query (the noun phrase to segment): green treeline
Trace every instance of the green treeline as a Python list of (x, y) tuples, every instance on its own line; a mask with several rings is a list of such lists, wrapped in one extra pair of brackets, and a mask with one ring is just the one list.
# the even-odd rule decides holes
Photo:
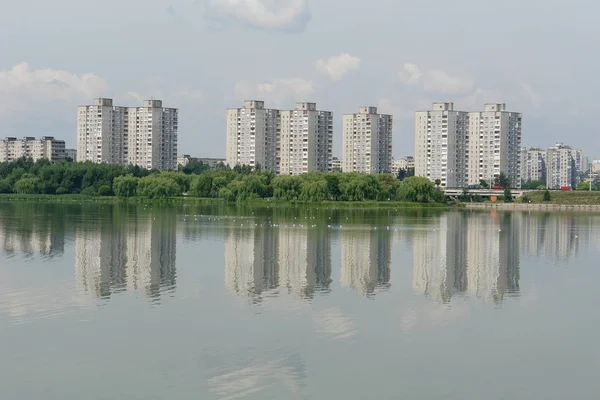
[(214, 170), (204, 169), (190, 169), (177, 172), (148, 171), (139, 167), (101, 164), (61, 162), (53, 164), (46, 160), (34, 161), (22, 159), (13, 162), (0, 164), (0, 193), (35, 194), (49, 194), (53, 195), (78, 194), (93, 196), (117, 196), (122, 198), (139, 197), (158, 199), (184, 195), (206, 198), (219, 198), (234, 202), (265, 198), (278, 200), (315, 202), (324, 201), (391, 201), (427, 203), (444, 201), (444, 194), (428, 179), (419, 177), (408, 177), (401, 181), (391, 174), (370, 175), (351, 173), (311, 173), (298, 176), (276, 176), (272, 173), (240, 167), (232, 169), (224, 167)]

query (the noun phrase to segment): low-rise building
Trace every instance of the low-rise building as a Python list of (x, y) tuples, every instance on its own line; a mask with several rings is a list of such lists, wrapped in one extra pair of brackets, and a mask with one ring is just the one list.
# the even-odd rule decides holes
[(74, 162), (77, 158), (77, 150), (75, 149), (65, 149), (65, 157), (68, 158), (72, 159)]
[(412, 156), (406, 156), (399, 159), (394, 159), (392, 162), (392, 170), (391, 172), (395, 175), (397, 175), (399, 170), (403, 169), (405, 170), (410, 169), (414, 169), (415, 165), (414, 157)]
[(21, 139), (14, 137), (8, 137), (0, 142), (0, 162), (10, 162), (22, 158), (30, 158), (36, 161), (42, 159), (47, 159), (54, 162), (64, 160), (65, 156), (65, 141), (56, 139), (50, 136), (45, 136), (38, 139), (31, 137), (25, 137)]

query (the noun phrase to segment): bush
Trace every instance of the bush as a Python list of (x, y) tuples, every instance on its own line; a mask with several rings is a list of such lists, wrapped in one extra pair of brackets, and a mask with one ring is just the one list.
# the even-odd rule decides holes
[(55, 192), (57, 196), (58, 195), (62, 195), (67, 193), (67, 190), (63, 187), (58, 187)]
[(504, 190), (504, 201), (507, 202), (511, 202), (513, 201), (512, 196), (511, 190), (507, 187)]
[(81, 195), (90, 196), (97, 196), (97, 192), (95, 188), (91, 186), (89, 187), (87, 187), (81, 191)]
[(136, 194), (139, 178), (135, 177), (131, 174), (127, 174), (129, 175), (116, 177), (113, 182), (113, 186), (115, 195), (122, 198), (126, 198), (135, 196)]
[(101, 196), (108, 196), (112, 195), (112, 191), (110, 187), (107, 185), (103, 185), (98, 188), (98, 195)]
[(528, 203), (530, 202), (530, 198), (527, 194), (523, 194), (521, 197), (521, 202), (524, 203)]
[(551, 196), (549, 190), (545, 190), (543, 197), (543, 201), (551, 201)]
[(15, 192), (19, 194), (37, 194), (39, 190), (40, 179), (36, 177), (24, 177), (15, 182), (14, 187)]

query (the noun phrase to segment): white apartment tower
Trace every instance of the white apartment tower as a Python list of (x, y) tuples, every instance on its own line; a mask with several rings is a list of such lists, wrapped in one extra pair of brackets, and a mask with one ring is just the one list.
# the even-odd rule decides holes
[(264, 109), (264, 101), (246, 100), (243, 108), (228, 109), (227, 114), (227, 137), (226, 160), (227, 164), (232, 167), (236, 165), (261, 166), (263, 170), (276, 172), (276, 153), (277, 135), (279, 111), (274, 109)]
[(377, 107), (362, 106), (357, 114), (345, 114), (343, 118), (343, 143), (342, 168), (343, 172), (355, 172), (371, 174), (390, 172), (392, 165), (392, 137), (393, 119), (391, 115), (377, 114)]
[(178, 110), (173, 108), (162, 108), (162, 100), (145, 100), (142, 107), (128, 108), (128, 119), (127, 142), (128, 163), (148, 169), (177, 170), (177, 144)]
[(285, 110), (279, 112), (276, 146), (276, 173), (286, 175), (296, 175), (316, 171), (326, 172), (332, 170), (333, 112), (316, 110), (316, 103), (297, 103), (296, 110)]
[(485, 104), (483, 112), (469, 112), (469, 133), (467, 150), (468, 164), (468, 185), (478, 184), (482, 180), (493, 184), (495, 179), (504, 171), (514, 188), (520, 187), (521, 181), (521, 139), (522, 133), (521, 129), (522, 117), (521, 113), (507, 111), (505, 103), (499, 104)]
[(64, 160), (66, 155), (65, 150), (65, 141), (53, 138), (55, 137), (45, 136), (38, 139), (31, 137), (25, 137), (21, 140), (14, 137), (8, 137), (0, 142), (0, 162), (10, 162), (22, 158), (30, 158), (36, 161), (42, 159), (47, 159), (53, 162)]
[(579, 180), (579, 167), (582, 163), (583, 154), (580, 150), (576, 150), (561, 143), (556, 143), (555, 146), (548, 148), (545, 161), (547, 172), (547, 187), (553, 189), (558, 189), (562, 187), (568, 187), (575, 188)]
[(415, 117), (415, 175), (426, 177), (433, 181), (439, 179), (442, 187), (457, 188), (478, 184), (482, 180), (493, 184), (502, 171), (508, 176), (513, 187), (520, 187), (521, 179), (521, 126), (522, 114), (506, 111), (506, 104), (486, 104), (482, 112), (455, 111), (453, 103), (433, 103), (433, 110), (416, 112)]
[(521, 152), (521, 182), (539, 181), (546, 182), (546, 151), (539, 148), (523, 148)]
[(96, 98), (93, 105), (82, 106), (78, 107), (77, 159), (80, 162), (90, 161), (95, 163), (126, 164), (128, 160), (127, 150), (124, 146), (126, 142), (127, 126), (127, 108), (123, 107), (113, 106), (113, 99), (103, 98)]
[(137, 165), (147, 169), (172, 170), (177, 169), (177, 150), (178, 110), (173, 108), (163, 108), (161, 100), (145, 100), (142, 107), (132, 107), (114, 106), (112, 99), (98, 98), (93, 105), (83, 106), (78, 107), (77, 161), (90, 161), (95, 163), (124, 164)]
[(433, 103), (432, 110), (416, 112), (415, 117), (415, 175), (429, 178), (432, 182), (440, 179), (441, 187), (453, 188), (466, 186), (467, 176), (466, 166), (468, 161), (465, 154), (468, 134), (468, 112), (454, 111), (454, 103), (449, 102), (445, 103)]

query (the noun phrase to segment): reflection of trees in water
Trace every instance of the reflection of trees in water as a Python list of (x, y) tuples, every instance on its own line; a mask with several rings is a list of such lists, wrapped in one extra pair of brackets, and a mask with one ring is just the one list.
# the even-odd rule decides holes
[(37, 254), (48, 257), (64, 254), (66, 214), (65, 209), (59, 205), (47, 204), (10, 202), (2, 204), (0, 208), (0, 245), (1, 251), (8, 255), (20, 255), (33, 256)]

